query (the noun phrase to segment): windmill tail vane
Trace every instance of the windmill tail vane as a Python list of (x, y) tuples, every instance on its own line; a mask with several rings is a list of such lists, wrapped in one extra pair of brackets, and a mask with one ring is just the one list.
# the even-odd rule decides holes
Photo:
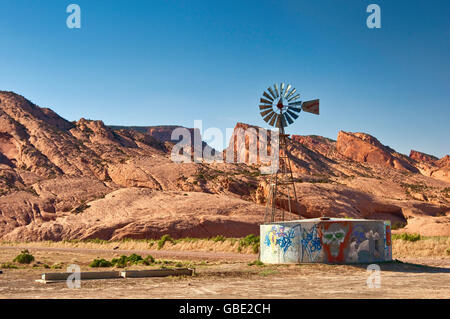
[[(290, 160), (287, 151), (288, 136), (285, 132), (284, 128), (292, 124), (298, 118), (301, 111), (319, 115), (319, 99), (302, 102), (300, 99), (300, 94), (289, 84), (281, 83), (279, 86), (276, 84), (264, 91), (259, 104), (260, 113), (264, 121), (271, 126), (278, 128), (280, 132), (279, 145), (279, 168), (270, 176), (269, 187), (269, 194), (266, 203), (265, 222), (273, 222), (278, 218), (277, 213), (277, 196), (279, 197), (283, 187), (287, 187), (287, 204), (289, 213), (292, 213), (293, 203), (291, 203), (291, 191), (289, 185), (292, 189), (292, 202), (297, 203), (297, 196), (295, 188), (295, 180), (292, 172)], [(281, 220), (284, 220), (284, 211), (281, 211)]]

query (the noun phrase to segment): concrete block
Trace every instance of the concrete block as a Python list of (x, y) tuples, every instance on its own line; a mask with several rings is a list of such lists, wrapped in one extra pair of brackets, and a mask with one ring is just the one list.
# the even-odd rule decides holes
[[(81, 272), (80, 275), (80, 279), (82, 280), (101, 279), (109, 279), (122, 278), (120, 272), (118, 271), (106, 271), (102, 272)], [(68, 272), (65, 273), (46, 273), (42, 274), (42, 280), (47, 281), (66, 281), (69, 276), (73, 274), (74, 273)]]
[(178, 268), (176, 269), (163, 269), (141, 270), (126, 270), (121, 272), (121, 276), (124, 278), (133, 278), (154, 277), (178, 276), (184, 276), (182, 275), (191, 276), (195, 273), (195, 269), (185, 268)]

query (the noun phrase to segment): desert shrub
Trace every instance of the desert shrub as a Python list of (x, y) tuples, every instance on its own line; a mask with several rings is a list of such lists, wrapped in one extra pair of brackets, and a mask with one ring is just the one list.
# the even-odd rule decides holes
[(155, 258), (152, 256), (150, 255), (146, 257), (143, 261), (144, 264), (146, 265), (150, 265), (154, 263), (155, 263)]
[(402, 222), (397, 222), (393, 224), (392, 224), (391, 228), (392, 230), (396, 230), (402, 228), (406, 226), (406, 223)]
[(82, 202), (81, 205), (80, 205), (73, 210), (72, 211), (73, 214), (77, 214), (82, 213), (82, 212), (90, 207), (90, 205), (89, 205), (84, 202)]
[(161, 237), (161, 238), (158, 242), (158, 249), (162, 249), (167, 241), (172, 242), (170, 243), (174, 243), (174, 241), (172, 237), (170, 235), (166, 234)]
[(149, 265), (155, 263), (155, 259), (151, 256), (147, 256), (144, 260), (141, 255), (133, 254), (129, 256), (123, 255), (118, 258), (113, 258), (110, 262), (112, 266), (114, 266), (118, 268), (123, 268), (131, 265), (135, 265), (140, 264)]
[(422, 239), (421, 235), (419, 234), (413, 234), (404, 233), (400, 234), (393, 234), (392, 237), (394, 240), (398, 240), (398, 239), (406, 241), (414, 242)]
[(118, 258), (114, 258), (111, 260), (111, 264), (116, 267), (121, 268), (123, 268), (127, 266), (128, 264), (127, 256), (123, 255), (122, 256)]
[(242, 248), (252, 246), (254, 254), (259, 252), (260, 237), (253, 234), (251, 234), (239, 240), (238, 252), (242, 250)]
[(223, 242), (227, 239), (223, 236), (221, 235), (217, 235), (219, 236), (213, 237), (210, 239), (214, 242)]
[(21, 250), (21, 254), (17, 255), (14, 259), (13, 261), (21, 264), (29, 264), (35, 260), (34, 256), (30, 254), (28, 250), (26, 249), (22, 251)]
[(450, 197), (449, 192), (450, 194), (450, 187), (448, 187), (444, 188), (441, 192), (442, 192), (444, 197)]
[(19, 268), (15, 265), (11, 263), (5, 263), (1, 264), (0, 268), (7, 269), (15, 269)]
[(128, 257), (127, 258), (127, 262), (134, 264), (136, 264), (141, 261), (143, 261), (143, 258), (139, 255), (133, 253), (133, 254)]
[(89, 267), (96, 267), (94, 268), (101, 267), (112, 267), (112, 263), (111, 262), (104, 259), (94, 259), (94, 261), (90, 263)]
[(260, 266), (264, 266), (264, 263), (259, 260), (255, 260), (253, 261), (249, 263), (248, 262), (248, 266), (254, 266), (252, 265)]

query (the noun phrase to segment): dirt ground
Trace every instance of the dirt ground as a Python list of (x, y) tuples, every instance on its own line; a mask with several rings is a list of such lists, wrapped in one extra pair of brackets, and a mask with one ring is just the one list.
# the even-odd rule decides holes
[[(163, 251), (146, 250), (138, 251), (67, 248), (35, 247), (29, 250), (40, 263), (49, 265), (60, 264), (62, 269), (46, 269), (42, 267), (22, 266), (17, 269), (2, 269), (0, 276), (0, 298), (183, 298), (450, 298), (450, 258), (442, 257), (427, 258), (423, 257), (402, 258), (402, 262), (381, 263), (381, 288), (371, 288), (367, 287), (368, 272), (365, 265), (335, 265), (313, 264), (291, 265), (248, 265), (249, 261), (257, 260), (257, 255), (225, 252)], [(143, 256), (151, 255), (158, 259), (177, 260), (188, 263), (196, 269), (196, 275), (191, 277), (139, 278), (82, 281), (80, 289), (69, 289), (65, 283), (42, 284), (34, 281), (46, 272), (64, 272), (69, 264), (78, 264), (83, 271), (94, 271), (88, 265), (95, 257), (108, 259), (137, 252)], [(20, 251), (21, 247), (15, 246), (9, 247), (1, 246), (0, 251), (0, 263), (11, 261)], [(150, 268), (152, 266), (134, 266), (130, 269)]]

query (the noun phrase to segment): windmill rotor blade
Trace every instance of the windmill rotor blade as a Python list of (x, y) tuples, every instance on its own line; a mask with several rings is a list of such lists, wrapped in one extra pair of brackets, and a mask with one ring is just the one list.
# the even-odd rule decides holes
[(269, 100), (273, 102), (274, 99), (268, 94), (265, 92), (263, 94), (264, 98), (265, 97)]
[(270, 120), (269, 125), (274, 126), (274, 124), (278, 117), (278, 114), (274, 113), (276, 115)]
[(290, 96), (296, 92), (296, 90), (297, 89), (293, 88), (290, 93), (286, 96), (286, 99), (289, 99)]
[(288, 103), (289, 106), (301, 106), (302, 105), (302, 101), (298, 101), (294, 102)]
[(287, 94), (291, 88), (291, 86), (289, 83), (285, 91), (284, 97), (285, 99)]
[(276, 97), (276, 96), (274, 92), (270, 86), (268, 89), (268, 90), (271, 95), (273, 98), (274, 100)]
[(283, 114), (280, 115), (281, 119), (281, 123), (283, 127), (287, 127), (288, 125), (285, 118)]
[(261, 97), (260, 102), (266, 104), (270, 104), (271, 106), (272, 102), (270, 101), (262, 98)]
[(263, 117), (268, 114), (274, 111), (272, 109), (268, 109), (270, 110), (267, 110), (260, 112), (261, 116), (263, 116)]
[(292, 124), (294, 122), (290, 116), (289, 117), (288, 113), (285, 113), (283, 114), (285, 118), (289, 123), (290, 124)]
[(277, 89), (277, 84), (274, 84), (274, 87), (276, 94), (277, 99), (279, 96), (278, 87)]
[(288, 110), (291, 110), (298, 113), (301, 112), (301, 108), (299, 108), (288, 106)]
[(300, 96), (300, 94), (296, 94), (296, 95), (288, 99), (288, 102), (290, 102), (299, 98)]
[(270, 119), (276, 114), (273, 112), (271, 113), (262, 119), (266, 122), (269, 123)]
[(319, 107), (320, 101), (321, 100), (318, 99), (314, 100), (303, 102), (302, 106), (302, 110), (306, 112), (312, 113), (318, 115), (319, 115)]
[(261, 105), (259, 106), (260, 110), (270, 109), (268, 108), (270, 108), (271, 110), (272, 106), (273, 105)]
[(285, 83), (282, 82), (280, 85), (280, 96), (283, 97), (283, 92), (285, 87)]
[(289, 114), (289, 115), (295, 119), (299, 118), (298, 117), (298, 115), (297, 114), (293, 112), (288, 109), (288, 110), (285, 111)]
[(281, 124), (282, 126), (281, 120), (281, 116), (282, 115), (278, 116), (276, 122), (276, 126), (277, 128), (281, 128), (282, 127)]
[(282, 114), (280, 114), (277, 119), (276, 126), (277, 127), (281, 129), (282, 127), (286, 127), (287, 125), (285, 120)]

